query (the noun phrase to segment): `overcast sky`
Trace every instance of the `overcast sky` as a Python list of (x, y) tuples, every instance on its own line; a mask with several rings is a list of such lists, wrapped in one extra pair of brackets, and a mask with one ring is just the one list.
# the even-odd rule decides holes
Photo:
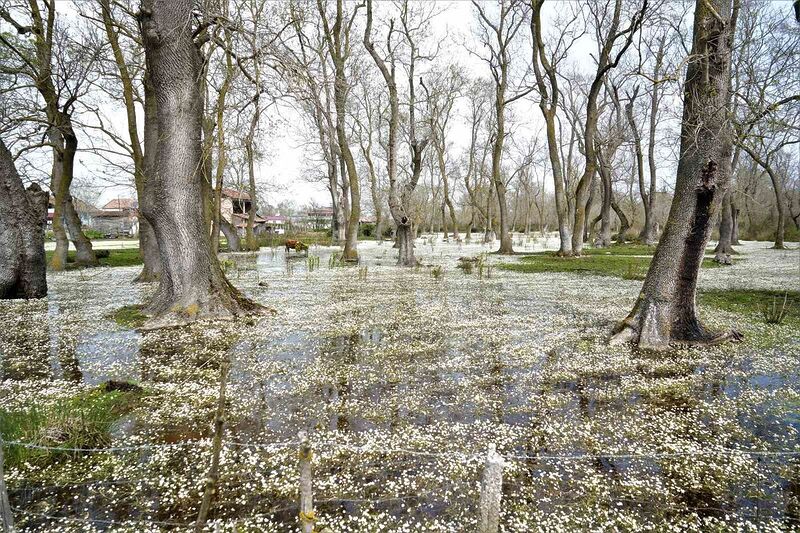
[[(270, 108), (265, 123), (270, 124), (262, 149), (266, 156), (257, 168), (259, 183), (271, 184), (269, 200), (274, 204), (282, 200), (291, 200), (300, 206), (313, 202), (320, 205), (329, 205), (331, 197), (323, 185), (307, 180), (307, 159), (316, 157), (313, 133), (304, 126), (302, 117), (289, 105)], [(467, 50), (481, 50), (474, 32), (477, 23), (475, 9), (468, 0), (437, 1), (440, 13), (434, 21), (432, 41), (442, 45), (437, 63), (455, 62), (463, 66), (471, 76), (489, 77), (488, 66)], [(88, 152), (82, 152), (76, 165), (76, 174), (79, 185), (92, 182), (99, 206), (116, 197), (131, 197), (135, 194), (131, 187), (110, 186), (101, 176), (108, 172)], [(510, 112), (514, 117), (516, 138), (520, 142), (541, 130), (541, 114), (535, 101), (531, 98), (515, 101)], [(462, 151), (469, 142), (468, 126), (463, 119), (463, 107), (466, 102), (462, 102), (448, 136), (455, 155)], [(662, 186), (674, 181), (674, 154), (678, 138), (671, 142), (667, 139), (660, 147), (662, 153), (659, 161)], [(571, 52), (570, 63), (580, 69), (593, 69), (594, 61), (591, 56), (597, 46), (587, 37)], [(543, 13), (544, 28), (550, 27), (558, 13), (572, 8), (576, 4), (567, 0), (546, 1)], [(125, 117), (121, 105), (106, 104), (102, 111), (121, 133), (125, 132)], [(72, 0), (60, 0), (59, 6), (67, 18), (76, 15)], [(521, 57), (514, 58), (521, 64), (529, 62), (530, 48), (527, 44), (520, 49)], [(48, 153), (42, 155), (42, 173), (48, 169)], [(791, 11), (791, 0), (783, 0), (775, 3)], [(529, 31), (525, 26), (520, 33), (520, 39), (529, 40)], [(418, 69), (423, 77), (428, 65), (423, 65)], [(391, 4), (382, 4), (378, 11), (388, 8)], [(111, 181), (120, 180), (120, 176), (111, 176)], [(81, 142), (81, 147), (86, 147), (87, 142)], [(356, 46), (361, 46), (359, 37)], [(665, 130), (670, 124), (664, 123)]]

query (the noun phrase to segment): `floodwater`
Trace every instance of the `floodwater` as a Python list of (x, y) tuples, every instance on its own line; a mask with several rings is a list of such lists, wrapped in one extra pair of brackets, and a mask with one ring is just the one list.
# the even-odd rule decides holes
[[(73, 398), (111, 380), (138, 384), (144, 390), (113, 421), (105, 451), (56, 452), (6, 464), (6, 476), (17, 525), (22, 530), (191, 530), (210, 459), (221, 360), (231, 361), (223, 455), (208, 530), (289, 531), (297, 529), (297, 432), (307, 430), (314, 450), (314, 486), (318, 523), (337, 531), (475, 531), (482, 467), (490, 443), (505, 457), (502, 522), (505, 531), (577, 529), (663, 530), (668, 523), (682, 529), (794, 529), (800, 521), (800, 469), (792, 452), (800, 451), (799, 331), (788, 325), (766, 326), (757, 311), (748, 316), (703, 308), (704, 319), (715, 328), (737, 327), (748, 339), (743, 344), (651, 354), (606, 346), (606, 334), (633, 304), (641, 282), (572, 274), (517, 274), (494, 268), (482, 276), (457, 269), (457, 258), (489, 251), (489, 246), (434, 243), (417, 240), (418, 269), (395, 268), (391, 244), (362, 243), (360, 267), (329, 266), (332, 248), (312, 247), (320, 266), (279, 249), (264, 249), (258, 254), (229, 254), (228, 277), (251, 298), (276, 310), (275, 316), (233, 323), (204, 324), (144, 334), (118, 325), (108, 316), (122, 306), (141, 303), (154, 287), (131, 284), (135, 267), (52, 274), (48, 302), (0, 302), (2, 371), (0, 404), (5, 412), (30, 412), (31, 405), (59, 412)], [(731, 268), (703, 271), (700, 288), (796, 288), (797, 251), (767, 251), (764, 242), (744, 245), (743, 260)], [(46, 426), (16, 439), (54, 447), (65, 438)], [(555, 246), (555, 239), (517, 242), (517, 247), (529, 251)], [(433, 265), (443, 266), (443, 276), (433, 276)]]

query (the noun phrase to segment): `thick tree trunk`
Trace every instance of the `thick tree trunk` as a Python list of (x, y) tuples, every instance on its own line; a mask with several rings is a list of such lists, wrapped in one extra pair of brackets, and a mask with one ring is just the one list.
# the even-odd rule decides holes
[(599, 172), (602, 188), (601, 219), (601, 228), (597, 239), (595, 242), (595, 247), (609, 247), (611, 244), (611, 215), (613, 198), (613, 194), (611, 170), (602, 158), (599, 167)]
[(399, 225), (397, 228), (397, 233), (396, 237), (399, 253), (398, 266), (416, 266), (418, 263), (415, 257), (414, 250), (414, 230), (411, 225)]
[(134, 281), (147, 282), (157, 281), (161, 272), (161, 261), (158, 243), (152, 224), (145, 214), (152, 209), (152, 205), (158, 192), (146, 186), (148, 176), (152, 176), (156, 169), (155, 164), (158, 139), (158, 112), (156, 99), (149, 73), (145, 71), (144, 80), (144, 150), (142, 156), (142, 178), (137, 183), (137, 193), (139, 204), (139, 234), (140, 252), (144, 265), (142, 271)]
[(237, 252), (241, 251), (241, 240), (236, 228), (233, 224), (223, 217), (220, 218), (220, 228), (228, 243), (228, 248), (230, 252)]
[(38, 184), (34, 184), (25, 189), (15, 167), (11, 153), (0, 138), (0, 299), (22, 298), (26, 299), (41, 298), (47, 295), (45, 250), (44, 249), (44, 226), (46, 218), (49, 194), (41, 190)]
[(729, 338), (739, 339), (739, 333), (713, 334), (698, 321), (695, 298), (697, 279), (712, 227), (713, 217), (729, 184), (733, 137), (729, 121), (730, 109), (729, 91), (732, 36), (734, 32), (737, 10), (731, 8), (731, 0), (696, 0), (693, 45), (686, 74), (680, 153), (674, 197), (665, 229), (656, 250), (637, 302), (627, 318), (615, 328), (612, 343), (632, 341), (641, 348), (666, 349), (671, 342), (694, 344), (719, 342)]
[(84, 235), (81, 224), (80, 218), (75, 208), (73, 199), (68, 190), (64, 205), (64, 221), (67, 231), (76, 250), (76, 264), (84, 266), (97, 266), (98, 262), (92, 247), (91, 241)]
[[(144, 265), (142, 270), (134, 280), (136, 282), (150, 282), (157, 281), (161, 267), (159, 255), (158, 244), (152, 227), (145, 217), (140, 214), (139, 221), (139, 251)], [(142, 208), (140, 202), (140, 213)]]
[(624, 211), (612, 197), (611, 206), (614, 211), (619, 219), (620, 223), (620, 227), (617, 236), (616, 240), (618, 244), (624, 244), (626, 241), (627, 233), (630, 228), (630, 223)]
[(149, 175), (146, 186), (155, 200), (146, 206), (145, 215), (152, 224), (159, 246), (162, 268), (158, 290), (147, 309), (153, 316), (146, 325), (148, 329), (182, 324), (199, 319), (232, 317), (262, 310), (260, 306), (246, 299), (227, 281), (211, 248), (210, 238), (203, 211), (203, 178), (201, 170), (201, 134), (203, 109), (197, 81), (201, 71), (201, 54), (192, 38), (192, 0), (146, 0), (142, 5), (141, 26), (147, 64), (157, 103), (158, 139), (155, 157), (155, 172)]
[(732, 191), (728, 190), (722, 199), (719, 229), (719, 240), (715, 252), (714, 261), (723, 264), (731, 264), (731, 255), (737, 252), (733, 251), (731, 239), (732, 235), (733, 223), (731, 215), (731, 205), (730, 198)]
[(70, 117), (62, 113), (58, 113), (56, 119), (58, 126), (51, 126), (48, 134), (50, 139), (54, 144), (53, 152), (54, 157), (51, 180), (51, 189), (54, 195), (53, 231), (56, 237), (56, 251), (51, 262), (51, 268), (58, 270), (65, 269), (68, 245), (67, 234), (72, 242), (76, 249), (76, 264), (95, 267), (98, 263), (92, 248), (91, 242), (82, 232), (80, 219), (75, 209), (70, 193), (70, 189), (73, 178), (74, 164), (78, 143), (72, 127)]

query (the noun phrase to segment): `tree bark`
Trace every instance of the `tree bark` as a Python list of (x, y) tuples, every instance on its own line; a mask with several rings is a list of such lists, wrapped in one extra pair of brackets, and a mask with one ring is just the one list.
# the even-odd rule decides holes
[(198, 319), (217, 318), (231, 318), (243, 314), (262, 311), (262, 307), (246, 299), (226, 279), (211, 248), (210, 237), (203, 213), (203, 190), (201, 134), (203, 110), (198, 81), (201, 71), (201, 53), (192, 36), (192, 0), (145, 0), (142, 5), (141, 24), (145, 55), (157, 103), (157, 128), (159, 135), (156, 145), (155, 171), (148, 176), (146, 187), (153, 195), (154, 201), (146, 206), (145, 215), (152, 225), (159, 245), (162, 270), (158, 290), (146, 310), (154, 316), (145, 324), (146, 329), (184, 324)]
[(601, 208), (601, 228), (595, 243), (595, 247), (609, 247), (611, 244), (611, 214), (613, 198), (612, 175), (612, 170), (601, 154), (602, 150), (598, 150), (598, 157), (600, 161), (598, 167), (598, 171), (602, 187)]
[(44, 245), (44, 226), (46, 218), (49, 194), (41, 190), (38, 184), (31, 184), (26, 191), (17, 171), (11, 153), (0, 138), (0, 299), (22, 298), (26, 299), (41, 298), (47, 295), (46, 264)]
[(620, 227), (616, 239), (618, 244), (624, 244), (626, 241), (627, 233), (630, 228), (630, 222), (626, 215), (624, 211), (618, 203), (612, 197), (611, 206), (614, 211), (619, 219), (620, 223)]
[(730, 199), (732, 191), (728, 190), (724, 196), (722, 202), (719, 229), (719, 240), (715, 252), (714, 261), (723, 264), (731, 264), (731, 255), (736, 253), (732, 247), (732, 230), (733, 223), (731, 213), (731, 203)]
[(146, 214), (150, 209), (158, 193), (155, 189), (146, 186), (148, 176), (152, 176), (156, 169), (155, 163), (158, 139), (158, 112), (156, 98), (150, 76), (146, 69), (143, 80), (144, 96), (144, 150), (142, 154), (142, 179), (137, 185), (137, 194), (139, 202), (139, 226), (140, 254), (143, 258), (144, 266), (142, 271), (134, 281), (147, 282), (157, 281), (161, 272), (161, 261), (158, 243), (151, 221), (147, 218)]
[[(145, 158), (140, 139), (137, 121), (133, 82), (124, 54), (120, 45), (111, 10), (110, 0), (100, 0), (101, 14), (106, 35), (112, 51), (120, 78), (123, 100), (125, 104), (128, 133), (130, 142), (134, 167), (134, 178), (139, 208), (146, 202), (143, 189), (146, 178), (145, 168)], [(138, 282), (156, 281), (160, 267), (157, 244), (151, 226), (144, 216), (139, 215), (139, 251), (144, 265), (142, 271), (134, 280)], [(145, 98), (145, 116), (149, 112), (154, 113), (155, 104), (150, 94), (148, 104), (148, 93), (152, 93), (148, 78), (143, 79)], [(156, 123), (152, 118), (150, 124)], [(148, 112), (148, 105), (152, 108)]]
[(53, 256), (51, 267), (55, 270), (62, 270), (66, 265), (66, 259), (68, 244), (66, 240), (68, 235), (76, 249), (76, 264), (87, 266), (96, 266), (98, 262), (92, 248), (91, 242), (82, 232), (80, 219), (75, 209), (70, 189), (74, 174), (74, 164), (78, 143), (72, 127), (71, 118), (66, 114), (59, 111), (54, 116), (53, 120), (56, 125), (50, 127), (48, 135), (53, 145), (53, 171), (51, 177), (51, 189), (54, 193), (53, 231), (56, 236), (56, 251)]
[(711, 230), (714, 215), (728, 186), (734, 134), (730, 122), (730, 79), (731, 49), (738, 10), (731, 7), (731, 0), (696, 0), (692, 50), (689, 58), (684, 89), (684, 106), (675, 193), (665, 229), (657, 247), (637, 302), (628, 316), (615, 328), (612, 343), (632, 341), (641, 348), (666, 349), (673, 342), (692, 344), (706, 344), (741, 338), (735, 331), (722, 334), (709, 332), (699, 321), (695, 300), (697, 279)]
[(228, 248), (230, 252), (237, 252), (241, 251), (241, 240), (236, 226), (223, 217), (220, 217), (220, 229), (226, 239), (228, 244)]

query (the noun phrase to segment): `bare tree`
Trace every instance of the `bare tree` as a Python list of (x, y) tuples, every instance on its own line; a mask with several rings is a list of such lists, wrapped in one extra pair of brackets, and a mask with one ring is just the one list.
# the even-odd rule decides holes
[(478, 56), (487, 63), (495, 86), (495, 99), (494, 106), (496, 130), (493, 137), (492, 164), (492, 182), (497, 195), (500, 230), (500, 247), (498, 252), (504, 254), (513, 254), (513, 246), (509, 226), (510, 220), (506, 196), (506, 183), (501, 174), (501, 168), (503, 149), (507, 134), (506, 129), (506, 107), (530, 93), (533, 87), (523, 87), (518, 80), (516, 87), (511, 73), (513, 53), (512, 46), (525, 20), (522, 0), (499, 0), (498, 5), (498, 12), (494, 18), (481, 3), (473, 0), (480, 25), (480, 42), (489, 51), (487, 56)]
[[(454, 206), (450, 189), (449, 173), (447, 167), (447, 135), (452, 116), (455, 103), (460, 94), (460, 89), (464, 84), (464, 77), (459, 69), (452, 64), (443, 72), (434, 71), (430, 77), (432, 82), (425, 86), (428, 103), (428, 113), (430, 125), (431, 139), (435, 152), (437, 167), (441, 178), (443, 189), (443, 204), (449, 215), (453, 228), (453, 238), (460, 241), (458, 220)], [(444, 239), (449, 240), (445, 230)]]
[(336, 130), (339, 152), (343, 168), (346, 172), (349, 186), (349, 214), (346, 230), (346, 238), (342, 258), (346, 261), (358, 261), (357, 241), (360, 216), (360, 183), (355, 161), (350, 147), (346, 129), (346, 111), (349, 86), (347, 79), (346, 67), (352, 52), (350, 34), (360, 6), (355, 7), (349, 15), (345, 11), (342, 0), (335, 0), (335, 13), (331, 24), (326, 1), (317, 0), (317, 7), (322, 23), (329, 54), (334, 66), (334, 105), (336, 112)]
[(684, 109), (681, 127), (681, 143), (674, 198), (664, 232), (657, 247), (641, 292), (631, 312), (614, 330), (613, 343), (632, 341), (642, 348), (665, 349), (673, 342), (699, 344), (720, 342), (729, 338), (739, 338), (739, 333), (731, 332), (722, 334), (710, 332), (699, 321), (695, 301), (697, 278), (712, 227), (713, 216), (728, 186), (733, 145), (733, 134), (730, 119), (730, 97), (731, 53), (738, 11), (738, 2), (732, 6), (732, 0), (696, 0), (692, 49), (689, 58), (684, 87)]
[(17, 298), (41, 298), (47, 295), (46, 264), (44, 245), (44, 221), (47, 213), (48, 195), (35, 183), (29, 186), (26, 190), (14, 164), (12, 154), (0, 138), (0, 299)]
[[(425, 17), (420, 21), (412, 20), (413, 16), (410, 12), (408, 2), (404, 1), (400, 6), (399, 28), (395, 29), (394, 20), (390, 21), (387, 32), (386, 59), (378, 52), (371, 38), (373, 19), (372, 0), (367, 0), (367, 19), (364, 36), (364, 45), (381, 73), (387, 88), (389, 105), (387, 152), (387, 173), (389, 185), (389, 208), (396, 225), (396, 239), (399, 250), (398, 264), (404, 266), (414, 266), (418, 263), (415, 257), (413, 241), (415, 237), (412, 219), (409, 214), (413, 193), (421, 176), (424, 152), (429, 140), (418, 141), (416, 134), (416, 119), (415, 66), (421, 57), (416, 40), (416, 34), (425, 22)], [(408, 82), (408, 133), (411, 162), (410, 178), (401, 185), (398, 178), (398, 136), (400, 124), (400, 105), (396, 67), (399, 59), (398, 44), (394, 36), (402, 37), (408, 49), (407, 78)]]
[(586, 203), (591, 183), (597, 169), (597, 153), (595, 141), (599, 116), (598, 99), (608, 73), (617, 66), (632, 43), (635, 35), (641, 25), (647, 10), (647, 0), (631, 14), (628, 26), (621, 27), (623, 12), (623, 0), (614, 0), (613, 8), (609, 6), (609, 2), (587, 3), (590, 19), (594, 25), (598, 47), (597, 65), (587, 98), (586, 107), (586, 117), (583, 136), (585, 168), (576, 188), (575, 211), (572, 244), (573, 255), (581, 256), (586, 220)]
[[(137, 48), (141, 46), (133, 29), (119, 20), (121, 18), (113, 8), (110, 0), (98, 0), (101, 20), (112, 52), (122, 91), (122, 98), (125, 108), (129, 146), (134, 169), (134, 181), (140, 211), (147, 200), (144, 194), (144, 186), (147, 176), (145, 169), (145, 156), (137, 121), (137, 98), (141, 101), (135, 86), (135, 80), (130, 67), (131, 59), (126, 57), (120, 41), (121, 36), (133, 40)], [(139, 220), (139, 247), (144, 266), (135, 281), (147, 282), (157, 280), (160, 270), (160, 262), (157, 242), (151, 226), (143, 215)], [(136, 64), (136, 70), (143, 70), (140, 66)]]
[(575, 30), (573, 25), (578, 18), (578, 13), (574, 12), (562, 23), (558, 25), (559, 30), (556, 42), (549, 53), (546, 45), (542, 27), (541, 12), (545, 0), (531, 0), (532, 15), (530, 23), (533, 47), (532, 61), (539, 97), (539, 107), (545, 120), (545, 129), (548, 146), (548, 153), (553, 176), (554, 188), (554, 197), (560, 241), (558, 255), (564, 256), (572, 254), (572, 249), (568, 199), (565, 190), (565, 178), (559, 151), (559, 141), (556, 136), (556, 117), (559, 106), (560, 93), (557, 67), (567, 56), (571, 48), (583, 33)]
[(53, 153), (53, 162), (50, 185), (54, 198), (53, 230), (56, 238), (56, 248), (51, 263), (53, 270), (60, 270), (65, 268), (69, 243), (67, 233), (76, 249), (76, 263), (86, 265), (96, 265), (97, 261), (90, 241), (83, 233), (80, 220), (72, 201), (70, 186), (74, 177), (74, 165), (79, 142), (73, 124), (72, 115), (76, 101), (84, 95), (99, 49), (71, 47), (68, 34), (57, 19), (57, 3), (32, 0), (18, 11), (12, 12), (0, 6), (0, 17), (13, 26), (19, 35), (33, 37), (14, 40), (11, 36), (0, 35), (0, 43), (8, 49), (14, 59), (13, 64), (0, 66), (0, 72), (29, 78), (44, 101), (44, 113), (47, 126), (46, 136)]
[[(142, 6), (140, 18), (148, 71), (156, 104), (156, 117), (158, 137), (155, 141), (153, 171), (149, 172), (145, 187), (149, 199), (143, 213), (153, 227), (158, 240), (162, 270), (157, 291), (147, 309), (153, 316), (146, 327), (162, 327), (205, 318), (229, 317), (260, 311), (261, 307), (245, 298), (227, 281), (212, 250), (208, 228), (203, 211), (197, 207), (203, 205), (202, 148), (200, 144), (203, 108), (197, 81), (201, 73), (202, 56), (200, 49), (204, 27), (194, 27), (191, 0), (146, 0)], [(146, 137), (146, 153), (149, 147)]]

